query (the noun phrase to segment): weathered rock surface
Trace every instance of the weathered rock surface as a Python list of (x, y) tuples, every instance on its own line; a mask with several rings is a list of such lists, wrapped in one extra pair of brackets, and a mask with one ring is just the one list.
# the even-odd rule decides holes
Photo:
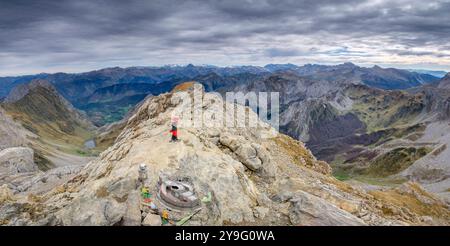
[(15, 147), (11, 148), (8, 148), (0, 151), (0, 173), (5, 174), (16, 174), (20, 173), (33, 172), (38, 170), (37, 166), (34, 162), (34, 152), (31, 148), (23, 147)]
[(141, 224), (141, 216), (142, 218), (141, 211), (141, 206), (140, 195), (138, 191), (133, 191), (128, 195), (126, 204), (127, 208), (126, 209), (126, 213), (123, 218), (123, 222), (122, 225), (127, 226), (140, 226)]
[(442, 78), (438, 85), (439, 88), (446, 89), (450, 89), (450, 73), (449, 73), (443, 78)]
[(117, 202), (116, 200), (109, 198), (100, 198), (93, 200), (89, 200), (86, 198), (82, 198), (71, 204), (57, 214), (58, 218), (61, 218), (63, 225), (83, 225), (87, 226), (92, 225), (100, 226), (109, 225), (114, 225), (120, 221), (126, 212), (126, 208), (125, 204)]
[(346, 211), (341, 209), (321, 198), (309, 194), (305, 192), (299, 191), (291, 201), (290, 199), (291, 205), (289, 216), (291, 222), (295, 225), (327, 226), (334, 225), (350, 225), (357, 226), (366, 224), (362, 220)]
[(11, 190), (10, 190), (6, 184), (0, 186), (0, 203), (5, 203), (5, 202), (13, 200), (13, 194)]
[(162, 222), (161, 217), (158, 215), (149, 213), (145, 218), (142, 223), (143, 226), (161, 226)]
[(5, 113), (4, 109), (0, 105), (0, 150), (7, 148), (21, 146), (26, 146), (28, 143), (27, 137), (34, 137), (34, 135), (19, 124), (15, 122), (12, 118)]

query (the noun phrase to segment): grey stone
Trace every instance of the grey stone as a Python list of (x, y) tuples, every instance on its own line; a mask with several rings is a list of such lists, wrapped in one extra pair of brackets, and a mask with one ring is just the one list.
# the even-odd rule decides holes
[(161, 226), (162, 222), (161, 218), (160, 216), (155, 214), (149, 213), (145, 218), (142, 223), (143, 226)]
[(25, 147), (14, 147), (12, 148), (8, 148), (0, 151), (0, 171), (3, 173), (14, 174), (21, 173), (38, 171), (38, 167), (34, 162), (34, 152), (31, 148)]
[(366, 225), (363, 221), (355, 216), (333, 205), (325, 200), (302, 191), (298, 191), (297, 193), (291, 201), (289, 217), (293, 225), (320, 226), (355, 226)]
[(141, 224), (141, 214), (140, 195), (138, 191), (132, 191), (128, 196), (128, 198), (126, 204), (127, 207), (126, 212), (123, 218), (123, 224), (121, 225), (128, 226), (140, 226)]

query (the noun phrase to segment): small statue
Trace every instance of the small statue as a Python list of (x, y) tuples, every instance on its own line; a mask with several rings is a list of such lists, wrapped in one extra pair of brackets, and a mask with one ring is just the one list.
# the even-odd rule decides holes
[(147, 167), (148, 166), (144, 163), (143, 163), (139, 165), (139, 174), (138, 179), (139, 183), (141, 186), (145, 186), (145, 184), (148, 178)]

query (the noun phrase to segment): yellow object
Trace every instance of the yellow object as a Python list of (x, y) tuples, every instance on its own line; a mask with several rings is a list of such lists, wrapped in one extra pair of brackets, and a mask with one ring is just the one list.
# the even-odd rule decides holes
[(163, 210), (162, 213), (161, 217), (164, 219), (168, 220), (169, 218), (169, 214), (167, 210)]
[(141, 192), (144, 193), (149, 193), (149, 188), (147, 187), (142, 187)]

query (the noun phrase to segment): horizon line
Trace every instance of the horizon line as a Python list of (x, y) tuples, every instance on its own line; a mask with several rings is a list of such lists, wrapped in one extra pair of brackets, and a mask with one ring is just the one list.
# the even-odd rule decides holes
[(422, 70), (432, 72), (442, 72), (449, 73), (450, 70), (440, 69), (415, 68), (411, 67), (407, 68), (392, 66), (387, 66), (375, 64), (365, 65), (360, 64), (352, 62), (344, 62), (342, 63), (305, 63), (301, 64), (289, 63), (268, 63), (264, 65), (247, 64), (225, 65), (219, 65), (203, 63), (186, 63), (155, 65), (145, 65), (115, 66), (108, 66), (96, 68), (88, 69), (62, 70), (35, 72), (28, 72), (12, 74), (4, 74), (0, 73), (0, 78), (17, 77), (31, 76), (42, 75), (51, 75), (60, 73), (71, 74), (81, 74), (104, 70), (109, 69), (118, 68), (122, 69), (137, 68), (152, 68), (175, 67), (186, 67), (190, 65), (197, 67), (204, 67), (227, 68), (252, 67), (259, 68), (264, 68), (269, 65), (292, 65), (300, 67), (308, 65), (331, 66), (337, 66), (347, 64), (352, 64), (359, 67), (368, 68), (372, 68), (377, 66), (386, 69), (394, 69), (405, 70), (414, 72)]

